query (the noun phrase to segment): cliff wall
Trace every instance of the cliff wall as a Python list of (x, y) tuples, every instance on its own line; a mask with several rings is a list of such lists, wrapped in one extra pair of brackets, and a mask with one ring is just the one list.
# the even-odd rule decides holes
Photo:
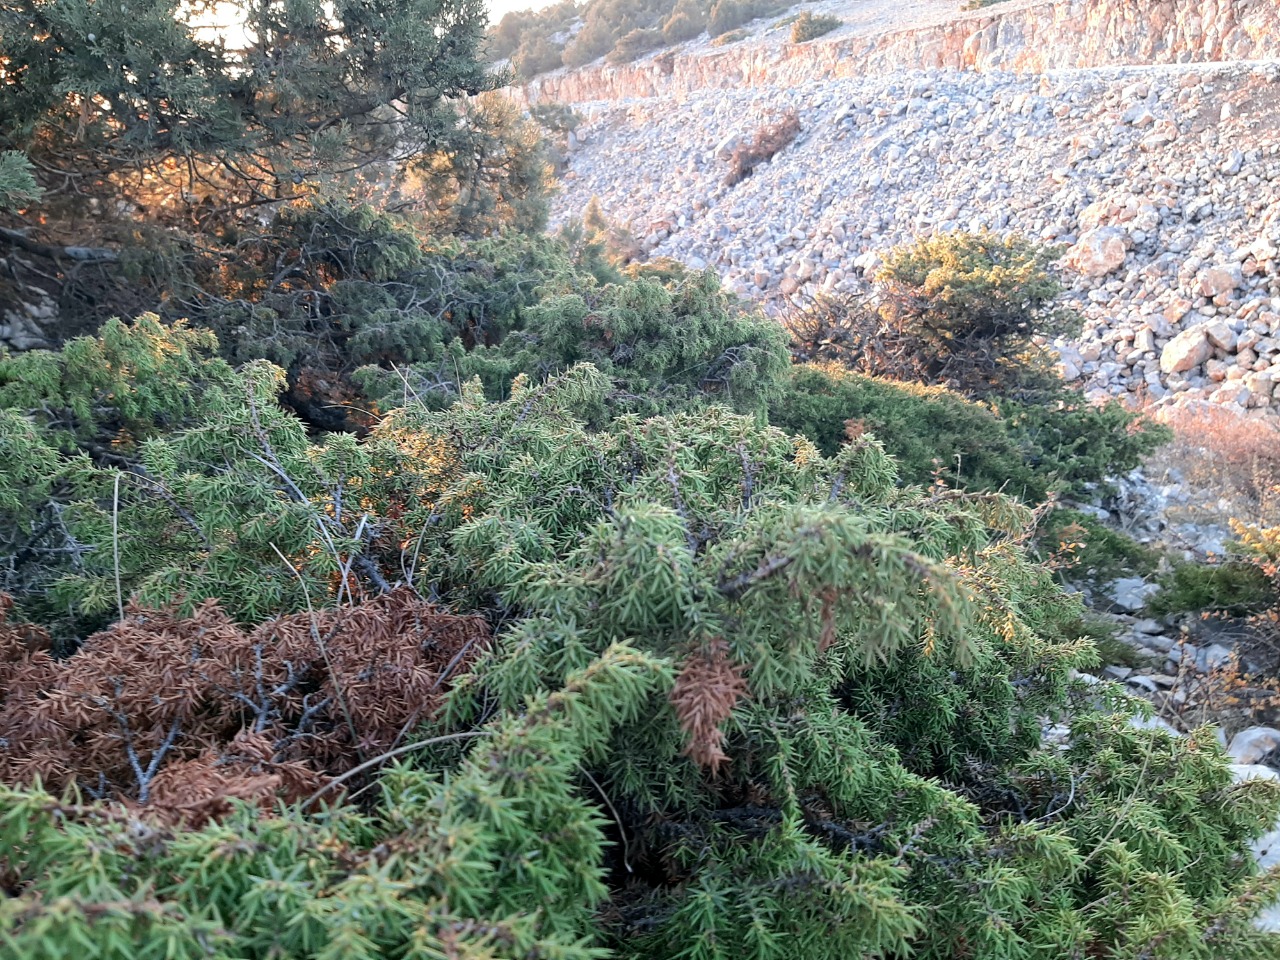
[(1280, 58), (1280, 2), (1269, 0), (1012, 0), (1004, 4), (904, 30), (858, 35), (837, 34), (806, 44), (751, 44), (689, 52), (669, 51), (627, 66), (600, 65), (537, 78), (521, 91), (527, 101), (585, 102), (686, 95), (700, 89), (751, 86), (787, 86), (818, 78), (840, 78), (912, 69), (1008, 70), (1035, 74), (1055, 69), (1130, 64), (1167, 64)]

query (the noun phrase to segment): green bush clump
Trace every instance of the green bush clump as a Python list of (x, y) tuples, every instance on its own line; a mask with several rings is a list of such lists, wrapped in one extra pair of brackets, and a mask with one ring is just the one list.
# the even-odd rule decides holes
[(1168, 441), (1172, 435), (1167, 427), (1126, 409), (1119, 402), (1094, 403), (1086, 400), (1079, 393), (1050, 385), (1038, 402), (991, 397), (989, 401), (1007, 423), (1011, 434), (1024, 450), (1029, 466), (1036, 472), (1058, 478), (1061, 491), (1077, 496), (1090, 496), (1111, 477), (1120, 476), (1140, 466), (1146, 456)]
[(1028, 501), (1039, 501), (1050, 491), (1052, 477), (1035, 471), (1027, 462), (1026, 453), (1001, 417), (986, 406), (968, 400), (946, 388), (867, 377), (832, 364), (793, 366), (788, 390), (774, 405), (770, 421), (786, 430), (808, 436), (828, 457), (836, 454), (844, 443), (865, 433), (876, 436), (895, 459), (900, 474), (911, 483), (927, 483), (940, 478), (950, 485), (976, 490), (1000, 490)]
[[(345, 608), (400, 581), (446, 608), (487, 614), (495, 635), (453, 679), (441, 712), (423, 720), (399, 760), (348, 801), (335, 784), (320, 805), (237, 809), (229, 773), (202, 774), (229, 796), (230, 815), (192, 824), (179, 804), (146, 803), (131, 789), (96, 800), (53, 797), (31, 783), (41, 755), (39, 734), (6, 734), (6, 768), (24, 772), (3, 788), (0, 839), (8, 896), (0, 907), (0, 943), (10, 955), (53, 960), (72, 942), (89, 958), (226, 957), (555, 956), (585, 960), (611, 953), (667, 960), (695, 956), (837, 960), (859, 955), (1052, 959), (1155, 949), (1152, 957), (1244, 960), (1272, 947), (1250, 921), (1280, 890), (1280, 877), (1256, 875), (1245, 849), (1280, 810), (1280, 786), (1262, 780), (1236, 784), (1211, 730), (1183, 738), (1129, 724), (1134, 703), (1106, 686), (1083, 695), (1070, 678), (1096, 656), (1081, 632), (1081, 609), (1020, 546), (1032, 514), (1010, 498), (903, 484), (881, 443), (863, 434), (827, 458), (809, 442), (715, 404), (643, 419), (631, 413), (589, 424), (616, 388), (602, 370), (580, 362), (542, 381), (518, 375), (497, 402), (475, 381), (445, 410), (412, 400), (383, 418), (367, 437), (309, 437), (301, 422), (271, 401), (283, 373), (258, 362), (202, 395), (192, 418), (165, 426), (114, 464), (77, 463), (79, 489), (48, 496), (77, 526), (47, 536), (79, 545), (113, 604), (117, 577), (126, 596), (192, 605), (218, 588), (241, 620), (257, 624), (288, 609)], [(0, 698), (11, 670), (45, 670), (20, 623), (0, 629)], [(88, 606), (97, 591), (75, 570), (63, 604)], [(1046, 719), (1071, 728), (1066, 748), (1040, 746)], [(166, 353), (165, 333), (155, 331), (120, 348)], [(286, 776), (268, 745), (251, 776)], [(635, 304), (618, 294), (613, 340)], [(112, 486), (134, 464), (153, 480)], [(72, 778), (102, 791), (90, 762)], [(253, 744), (254, 711), (245, 710), (241, 743)], [(32, 412), (10, 408), (10, 422), (33, 424)], [(164, 768), (165, 750), (147, 749), (146, 762)], [(634, 281), (641, 303), (655, 296), (644, 280)], [(136, 720), (117, 702), (122, 731)], [(710, 286), (667, 296), (712, 296)]]
[(1101, 585), (1126, 576), (1148, 577), (1155, 575), (1161, 555), (1126, 535), (1109, 527), (1088, 513), (1064, 507), (1057, 507), (1047, 513), (1038, 530), (1038, 537), (1042, 550), (1060, 564), (1067, 579)]
[(1002, 238), (988, 232), (939, 234), (894, 248), (874, 275), (868, 293), (819, 298), (787, 316), (801, 359), (832, 360), (874, 375), (946, 385), (968, 395), (1040, 399), (1046, 390), (1054, 391), (1059, 383), (1044, 339), (1068, 333), (1079, 321), (1056, 305), (1061, 286), (1049, 269), (1057, 253), (1017, 234)]
[(531, 106), (529, 112), (531, 117), (548, 132), (558, 135), (566, 134), (575, 130), (583, 121), (583, 117), (570, 106), (559, 102), (541, 102)]
[(1052, 408), (1008, 402), (980, 403), (944, 387), (868, 376), (831, 363), (794, 365), (786, 392), (773, 405), (770, 422), (810, 438), (825, 452), (832, 455), (851, 434), (873, 433), (897, 460), (902, 474), (912, 482), (928, 482), (932, 477), (965, 489), (1002, 491), (1027, 502), (1039, 502), (1051, 493), (1085, 495), (1107, 478), (1135, 468), (1166, 437), (1162, 427), (1140, 420), (1117, 405), (1097, 406), (1065, 398)]
[(787, 9), (791, 4), (783, 0), (776, 2), (772, 0), (716, 0), (710, 9), (707, 28), (708, 32), (713, 39), (735, 30), (758, 18), (776, 15)]
[(673, 44), (694, 38), (706, 31), (708, 19), (709, 8), (703, 4), (689, 0), (679, 0), (662, 28), (663, 39), (668, 44)]
[(1107, 478), (1138, 467), (1144, 457), (1172, 436), (1169, 430), (1123, 408), (1119, 403), (1092, 404), (1058, 378), (1044, 339), (1068, 331), (1076, 321), (1055, 305), (1060, 286), (1049, 269), (1056, 254), (1023, 237), (955, 233), (940, 235), (891, 250), (866, 293), (819, 298), (785, 316), (796, 360), (832, 363), (878, 378), (945, 386), (962, 396), (984, 402), (999, 414), (1008, 437), (1020, 448), (1029, 471), (1053, 482), (1041, 487), (1086, 496)]
[[(271, 233), (244, 243), (240, 262), (218, 273), (186, 311), (193, 323), (217, 333), (222, 354), (234, 363), (266, 358), (289, 373), (289, 402), (313, 424), (327, 428), (348, 428), (363, 422), (350, 377), (357, 368), (375, 364), (388, 372), (410, 364), (435, 362), (453, 369), (450, 351), (495, 344), (524, 323), (525, 311), (543, 298), (589, 288), (618, 275), (591, 243), (573, 245), (550, 237), (518, 234), (466, 241), (450, 238), (431, 240), (405, 220), (361, 205), (332, 201), (293, 205), (276, 216)], [(266, 264), (296, 261), (300, 266), (252, 300), (231, 295), (256, 281)], [(457, 394), (458, 376), (430, 388)]]
[(512, 64), (520, 77), (527, 80), (537, 76), (560, 68), (563, 64), (563, 48), (545, 37), (534, 35), (523, 41), (512, 57)]
[(494, 61), (514, 58), (521, 45), (533, 39), (549, 40), (552, 35), (567, 29), (579, 13), (576, 0), (561, 0), (538, 9), (513, 10), (507, 13), (496, 23), (491, 23), (486, 35), (486, 55)]
[(654, 29), (635, 29), (620, 38), (606, 57), (606, 61), (612, 64), (616, 64), (629, 62), (663, 45), (664, 41), (664, 32)]
[(1243, 560), (1228, 560), (1217, 563), (1179, 563), (1157, 581), (1161, 589), (1148, 600), (1148, 609), (1156, 616), (1209, 612), (1239, 617), (1260, 613), (1274, 601), (1275, 589), (1270, 577), (1259, 565)]
[[(640, 270), (635, 279), (553, 297), (549, 290), (541, 302), (520, 311), (519, 326), (504, 331), (501, 341), (464, 351), (460, 338), (434, 363), (418, 363), (393, 372), (371, 366), (362, 372), (362, 383), (377, 401), (404, 394), (406, 388), (429, 403), (449, 402), (471, 376), (479, 377), (490, 397), (505, 397), (517, 375), (542, 380), (585, 362), (592, 363), (615, 384), (607, 403), (611, 412), (658, 413), (716, 401), (740, 411), (762, 414), (782, 390), (788, 366), (785, 335), (777, 325), (760, 316), (741, 313), (711, 271), (674, 277), (669, 284)], [(452, 391), (440, 389), (452, 381)]]
[(724, 46), (739, 42), (746, 39), (750, 36), (750, 32), (742, 29), (736, 29), (715, 37), (711, 43), (716, 46)]
[(713, 39), (741, 27), (755, 18), (750, 3), (743, 0), (716, 0), (709, 13), (708, 26), (708, 33)]
[(803, 43), (824, 35), (841, 26), (842, 22), (838, 17), (821, 15), (815, 17), (811, 11), (805, 10), (799, 14), (791, 25), (790, 40), (794, 43)]

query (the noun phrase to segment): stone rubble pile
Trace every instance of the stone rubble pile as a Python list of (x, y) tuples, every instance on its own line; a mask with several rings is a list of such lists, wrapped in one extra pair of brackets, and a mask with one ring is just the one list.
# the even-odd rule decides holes
[[(775, 312), (823, 292), (853, 290), (878, 264), (883, 251), (923, 234), (956, 230), (1016, 231), (1065, 248), (1060, 265), (1067, 303), (1085, 318), (1079, 338), (1058, 344), (1064, 375), (1094, 397), (1128, 394), (1142, 402), (1205, 399), (1260, 412), (1280, 406), (1280, 62), (1107, 67), (1035, 75), (918, 70), (875, 77), (817, 80), (788, 89), (704, 90), (683, 97), (577, 105), (583, 115), (552, 221), (579, 217), (594, 195), (609, 218), (631, 226), (647, 253), (718, 270), (729, 288)], [(723, 183), (733, 148), (791, 109), (804, 128), (797, 141), (734, 187)]]
[[(45, 330), (57, 323), (58, 312), (56, 303), (42, 290), (33, 287), (22, 289), (30, 298), (15, 302), (10, 309), (0, 305), (0, 346), (6, 346), (15, 351), (54, 347)], [(0, 257), (0, 269), (8, 268), (10, 264)]]

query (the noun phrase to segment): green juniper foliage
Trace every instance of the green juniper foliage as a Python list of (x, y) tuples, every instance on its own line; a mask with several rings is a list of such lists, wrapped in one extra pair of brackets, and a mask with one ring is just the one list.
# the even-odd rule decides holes
[(779, 427), (808, 436), (828, 455), (834, 454), (852, 433), (873, 432), (896, 459), (903, 478), (920, 484), (935, 478), (966, 489), (999, 490), (1034, 504), (1054, 491), (1087, 496), (1091, 486), (1134, 468), (1170, 435), (1165, 427), (1141, 419), (1118, 404), (1095, 405), (1065, 391), (1043, 404), (1020, 403), (1006, 399), (975, 401), (945, 387), (865, 375), (831, 363), (794, 365), (788, 372), (788, 382), (771, 405), (770, 421)]
[(0, 151), (0, 213), (40, 198), (41, 191), (34, 177), (30, 162), (21, 152), (11, 151)]
[(1229, 557), (1211, 564), (1177, 563), (1159, 579), (1160, 590), (1148, 602), (1149, 610), (1156, 615), (1173, 615), (1185, 613), (1224, 613), (1236, 617), (1259, 613), (1272, 603), (1275, 593), (1273, 579), (1260, 567), (1241, 557)]
[(839, 18), (830, 16), (814, 16), (811, 11), (805, 10), (800, 13), (792, 23), (790, 35), (792, 43), (803, 43), (824, 35), (841, 26), (842, 22)]
[(1012, 397), (1038, 402), (1062, 389), (1043, 339), (1069, 333), (1080, 320), (1055, 304), (1061, 285), (1049, 268), (1060, 252), (1020, 236), (958, 231), (925, 238), (890, 250), (866, 294), (821, 296), (787, 318), (800, 360), (833, 360), (865, 373), (947, 386), (973, 397)]
[[(35, 285), (63, 308), (60, 348), (0, 358), (0, 894), (0, 957), (91, 960), (908, 960), (1248, 960), (1280, 956), (1280, 942), (1253, 922), (1280, 895), (1280, 873), (1261, 873), (1248, 850), (1280, 814), (1280, 785), (1235, 781), (1212, 730), (1181, 738), (1131, 723), (1139, 704), (1112, 686), (1073, 679), (1098, 659), (1083, 609), (1036, 558), (1037, 502), (1128, 468), (1159, 438), (1116, 407), (1092, 408), (1054, 382), (1035, 345), (1059, 324), (1048, 252), (1022, 239), (955, 234), (891, 253), (878, 303), (802, 317), (813, 367), (792, 365), (783, 328), (743, 308), (706, 272), (665, 261), (629, 265), (625, 237), (598, 209), (556, 238), (542, 237), (544, 157), (533, 124), (492, 90), (505, 79), (481, 63), (483, 12), (477, 0), (236, 0), (217, 12), (248, 27), (242, 43), (200, 29), (177, 0), (0, 0), (0, 247), (8, 284)], [(780, 8), (764, 0), (596, 0), (502, 21), (490, 52), (529, 72), (727, 30)], [(858, 347), (869, 325), (895, 333), (894, 370), (868, 370)], [(336, 631), (358, 613), (363, 660), (335, 667)], [(202, 731), (153, 718), (178, 698)], [(430, 623), (467, 619), (456, 654)], [(326, 740), (350, 745), (350, 763), (319, 763)], [(388, 721), (375, 689), (411, 690)], [(563, 133), (573, 120), (542, 111), (540, 122)]]
[(790, 388), (775, 405), (770, 420), (781, 428), (811, 437), (825, 454), (834, 455), (852, 434), (873, 433), (895, 458), (900, 474), (915, 484), (941, 478), (952, 485), (976, 489), (1000, 490), (1028, 501), (1042, 500), (1053, 482), (1047, 471), (1038, 471), (1027, 462), (1027, 452), (1011, 430), (1009, 422), (983, 404), (972, 402), (943, 387), (893, 381), (859, 374), (833, 364), (799, 364), (792, 367)]
[[(115, 604), (115, 581), (147, 603), (217, 596), (248, 623), (309, 605), (342, 605), (398, 580), (456, 609), (487, 611), (498, 626), (494, 642), (452, 686), (445, 711), (416, 734), (423, 741), (361, 796), (232, 817), (194, 827), (90, 795), (95, 773), (80, 770), (81, 796), (52, 797), (37, 787), (4, 787), (0, 856), (7, 896), (0, 910), (0, 953), (26, 957), (439, 957), (832, 958), (1274, 957), (1277, 943), (1250, 920), (1280, 889), (1280, 876), (1258, 876), (1246, 849), (1280, 811), (1280, 789), (1267, 780), (1233, 784), (1223, 751), (1207, 729), (1185, 739), (1128, 723), (1135, 705), (1117, 691), (1074, 683), (1071, 670), (1094, 663), (1077, 605), (1025, 551), (1030, 509), (999, 493), (902, 484), (880, 441), (867, 432), (825, 457), (813, 444), (722, 405), (605, 417), (616, 381), (591, 363), (572, 362), (543, 380), (519, 374), (497, 400), (475, 378), (451, 406), (409, 399), (366, 436), (309, 437), (298, 419), (272, 403), (283, 374), (261, 361), (232, 372), (193, 334), (144, 322), (55, 355), (38, 355), (4, 418), (10, 444), (59, 423), (28, 472), (48, 473), (56, 486), (29, 493), (28, 510), (59, 510), (67, 525), (43, 541), (62, 575), (43, 595), (82, 618)], [(162, 392), (169, 377), (204, 383), (198, 401), (165, 420), (125, 367), (83, 388), (63, 375), (75, 358), (133, 349), (154, 358), (149, 377)], [(123, 424), (133, 438), (113, 460), (90, 460), (83, 445)], [(1041, 724), (1057, 720), (1073, 731), (1066, 748), (1041, 745)], [(113, 524), (145, 546), (116, 548)]]
[(555, 297), (556, 281), (543, 285), (543, 300), (517, 312), (505, 330), (491, 323), (493, 343), (480, 342), (466, 352), (467, 336), (460, 336), (431, 364), (417, 363), (405, 370), (387, 371), (373, 368), (362, 371), (362, 384), (378, 400), (409, 394), (432, 404), (456, 396), (463, 377), (480, 376), (488, 396), (503, 397), (515, 377), (521, 374), (541, 379), (588, 361), (613, 379), (616, 388), (607, 399), (610, 410), (654, 413), (712, 401), (761, 415), (781, 392), (788, 365), (784, 332), (763, 317), (741, 312), (720, 287), (718, 278), (710, 271), (678, 276), (669, 284), (647, 276), (594, 288), (590, 280)]

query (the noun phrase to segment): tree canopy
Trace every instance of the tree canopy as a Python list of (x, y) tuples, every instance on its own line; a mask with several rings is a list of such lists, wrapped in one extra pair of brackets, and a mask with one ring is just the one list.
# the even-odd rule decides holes
[[(279, 2), (271, 0), (220, 3), (205, 10), (171, 0), (131, 0), (125, 3), (91, 3), (84, 0), (6, 0), (0, 7), (1, 112), (7, 118), (0, 145), (28, 150), (44, 174), (60, 180), (79, 198), (105, 191), (130, 192), (163, 187), (195, 203), (210, 197), (220, 205), (228, 188), (238, 191), (240, 202), (277, 198), (282, 190), (320, 175), (357, 171), (373, 164), (415, 159), (449, 149), (459, 135), (454, 100), (492, 89), (500, 82), (476, 58), (486, 18), (479, 0), (399, 0), (395, 2)], [(224, 28), (200, 27), (201, 12)]]

